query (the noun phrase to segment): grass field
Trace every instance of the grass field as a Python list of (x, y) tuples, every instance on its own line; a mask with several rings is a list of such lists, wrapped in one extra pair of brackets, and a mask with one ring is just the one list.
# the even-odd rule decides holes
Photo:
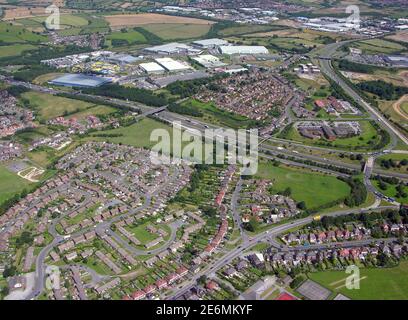
[(380, 141), (380, 137), (377, 132), (375, 128), (371, 125), (369, 121), (360, 121), (360, 127), (362, 131), (361, 135), (348, 138), (337, 139), (331, 142), (324, 139), (314, 140), (306, 138), (300, 135), (297, 130), (293, 126), (283, 138), (303, 143), (307, 145), (325, 146), (335, 148), (346, 150), (370, 150)]
[(5, 46), (1, 46), (0, 49), (0, 58), (14, 56), (18, 56), (24, 52), (25, 51), (33, 50), (37, 48), (37, 47), (30, 44), (14, 44), (16, 45)]
[(27, 42), (30, 43), (39, 43), (47, 40), (47, 37), (40, 35), (34, 33), (22, 27), (23, 26), (10, 25), (10, 23), (2, 22), (0, 20), (0, 41), (6, 43), (23, 43)]
[(405, 51), (408, 49), (403, 46), (397, 43), (391, 42), (386, 40), (378, 39), (369, 39), (371, 40), (366, 40), (355, 43), (353, 46), (360, 48), (364, 53), (369, 54), (389, 54), (400, 53), (401, 51)]
[(408, 299), (408, 261), (402, 261), (399, 266), (394, 268), (374, 269), (360, 269), (360, 278), (365, 278), (360, 281), (360, 289), (356, 290), (349, 290), (345, 287), (338, 288), (345, 284), (345, 280), (348, 275), (343, 271), (327, 271), (308, 274), (311, 279), (321, 284), (332, 291), (340, 293), (352, 299), (363, 300), (391, 300)]
[(26, 180), (13, 173), (3, 166), (0, 166), (0, 204), (12, 197), (16, 194), (21, 193), (30, 183)]
[(153, 24), (143, 25), (143, 28), (159, 37), (164, 40), (187, 39), (194, 38), (198, 38), (207, 34), (211, 27), (211, 25), (207, 24), (186, 24), (172, 23), (174, 24), (168, 23), (159, 23), (157, 24)]
[(33, 83), (36, 84), (40, 85), (43, 84), (47, 84), (47, 82), (53, 80), (58, 77), (64, 75), (64, 73), (48, 73), (39, 76), (33, 80)]
[(197, 100), (188, 100), (181, 104), (199, 111), (203, 113), (203, 117), (198, 119), (210, 123), (228, 127), (237, 129), (240, 128), (244, 128), (254, 122), (252, 120), (240, 115), (235, 114), (225, 110), (218, 108), (212, 103), (207, 103), (201, 102)]
[(110, 135), (123, 135), (119, 137), (98, 137), (94, 136), (87, 139), (101, 141), (105, 141), (113, 143), (121, 143), (137, 147), (150, 147), (154, 146), (158, 142), (150, 142), (150, 136), (151, 132), (155, 129), (163, 129), (168, 130), (171, 134), (171, 127), (164, 124), (148, 118), (145, 118), (137, 123), (127, 127), (121, 127), (121, 128), (104, 131), (103, 130), (103, 134)]
[(59, 116), (66, 114), (82, 112), (85, 110), (96, 107), (96, 105), (90, 103), (72, 99), (65, 98), (37, 92), (27, 92), (23, 94), (23, 97), (29, 100), (32, 107), (37, 111), (40, 118), (44, 120), (49, 120)]
[[(64, 36), (70, 35), (87, 34), (97, 32), (105, 32), (109, 31), (109, 27), (107, 22), (104, 18), (92, 15), (82, 14), (62, 14), (60, 21), (61, 26), (57, 33)], [(18, 19), (14, 21), (14, 24), (22, 26), (26, 28), (31, 31), (40, 32), (44, 32), (45, 28), (43, 23), (47, 16), (34, 16), (28, 18)]]
[[(61, 29), (65, 29), (73, 27), (77, 27), (86, 26), (88, 25), (88, 20), (84, 17), (77, 15), (67, 14), (63, 14), (60, 18), (60, 23)], [(44, 23), (47, 17), (48, 16), (36, 16), (38, 17), (33, 17), (24, 19), (20, 19), (16, 22), (27, 28), (31, 29), (35, 29), (43, 27), (43, 23)]]
[(105, 38), (108, 40), (124, 40), (128, 42), (129, 44), (140, 43), (145, 43), (146, 41), (145, 37), (140, 33), (139, 32), (130, 30), (131, 31), (122, 32), (120, 31), (111, 33)]
[(268, 162), (261, 162), (259, 165), (257, 176), (261, 178), (273, 180), (273, 190), (276, 192), (282, 191), (287, 188), (290, 187), (292, 191), (291, 197), (297, 201), (305, 201), (307, 208), (311, 209), (347, 196), (350, 192), (350, 187), (345, 183), (332, 176), (327, 176), (320, 174), (296, 169), (281, 165), (277, 167)]

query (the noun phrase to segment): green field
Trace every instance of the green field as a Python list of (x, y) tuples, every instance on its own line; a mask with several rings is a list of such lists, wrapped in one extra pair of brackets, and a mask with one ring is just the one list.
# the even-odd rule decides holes
[(16, 45), (4, 46), (0, 46), (0, 58), (20, 55), (25, 51), (33, 50), (37, 48), (37, 47), (30, 44), (14, 44)]
[(100, 141), (105, 141), (113, 143), (121, 143), (137, 147), (150, 147), (154, 146), (158, 142), (150, 142), (150, 136), (151, 132), (155, 129), (164, 129), (171, 133), (171, 127), (164, 124), (148, 118), (146, 118), (128, 127), (121, 127), (117, 129), (114, 129), (101, 132), (105, 135), (123, 135), (118, 137), (100, 137), (94, 136), (87, 139), (90, 139)]
[(26, 29), (21, 26), (11, 25), (8, 23), (0, 21), (0, 42), (9, 43), (13, 44), (14, 43), (26, 43), (24, 42), (33, 43), (39, 43), (47, 40), (47, 37), (40, 35), (34, 33)]
[[(60, 24), (62, 29), (73, 27), (77, 27), (86, 26), (88, 25), (88, 20), (84, 17), (78, 15), (64, 14), (60, 16)], [(42, 25), (45, 21), (47, 17), (45, 16), (37, 16), (39, 17), (35, 17), (19, 20), (17, 21), (27, 26), (27, 23), (32, 23), (34, 26), (36, 22), (37, 24)], [(26, 20), (27, 21), (22, 21), (22, 20)]]
[(298, 202), (301, 201), (305, 201), (307, 208), (310, 209), (315, 208), (333, 201), (344, 198), (350, 193), (350, 187), (345, 183), (332, 176), (326, 176), (322, 174), (299, 170), (282, 165), (278, 167), (274, 166), (271, 162), (260, 162), (258, 170), (257, 177), (272, 180), (273, 184), (273, 191), (276, 192), (282, 191), (289, 187), (292, 191), (291, 197)]
[(255, 123), (255, 121), (243, 116), (236, 114), (230, 112), (216, 107), (213, 103), (206, 103), (196, 100), (189, 99), (181, 104), (184, 106), (194, 109), (203, 113), (203, 117), (197, 119), (210, 123), (222, 126), (224, 126), (236, 129), (241, 128), (245, 128), (250, 125)]
[[(30, 104), (38, 113), (39, 118), (43, 120), (49, 120), (59, 116), (62, 116), (67, 114), (84, 112), (85, 110), (89, 113), (93, 114), (91, 110), (98, 105), (82, 101), (61, 97), (51, 95), (37, 92), (27, 92), (22, 95), (24, 98), (29, 100)], [(104, 107), (105, 112), (114, 109)], [(102, 106), (98, 106), (99, 110)]]
[(211, 27), (211, 25), (201, 24), (162, 24), (153, 24), (143, 25), (142, 28), (156, 35), (164, 40), (187, 39), (194, 38), (198, 38), (207, 34)]
[(24, 189), (28, 187), (30, 183), (26, 180), (20, 177), (3, 166), (0, 166), (0, 204), (14, 196), (16, 194), (21, 193)]
[(331, 290), (342, 294), (352, 299), (363, 300), (408, 300), (408, 261), (402, 261), (399, 266), (394, 268), (372, 269), (360, 269), (360, 278), (365, 278), (360, 281), (360, 289), (356, 290), (349, 290), (345, 287), (339, 287), (345, 284), (345, 278), (350, 275), (342, 271), (328, 271), (313, 273), (309, 274), (309, 278), (321, 284)]
[[(153, 225), (152, 223), (148, 222), (139, 225), (135, 227), (131, 226), (126, 228), (127, 229), (134, 234), (135, 237), (141, 242), (141, 246), (139, 247), (143, 247), (143, 245), (156, 239), (160, 236), (159, 235), (155, 233), (151, 233), (145, 228), (149, 225)], [(162, 229), (167, 232), (167, 236), (163, 238), (165, 241), (169, 238), (171, 234), (171, 230), (169, 226), (165, 225), (155, 225), (153, 226), (157, 229)], [(157, 247), (155, 246), (151, 248), (150, 249)]]
[(117, 40), (123, 40), (128, 42), (128, 44), (135, 44), (146, 43), (146, 38), (140, 33), (136, 31), (128, 31), (124, 32), (118, 31), (120, 32), (114, 32), (109, 34), (106, 38), (108, 41)]
[(392, 54), (399, 53), (403, 51), (407, 50), (407, 48), (397, 43), (380, 39), (369, 39), (371, 40), (366, 40), (358, 42), (353, 44), (353, 47), (356, 47), (361, 49), (366, 54)]
[(379, 143), (381, 138), (374, 127), (373, 127), (369, 121), (359, 121), (362, 132), (361, 135), (348, 138), (341, 138), (334, 141), (330, 141), (323, 139), (314, 140), (301, 136), (295, 128), (291, 127), (289, 131), (285, 134), (279, 136), (280, 138), (287, 139), (303, 143), (307, 145), (319, 146), (342, 149), (347, 150), (372, 150), (374, 146)]
[[(61, 25), (58, 31), (59, 34), (65, 36), (70, 35), (87, 34), (99, 32), (105, 32), (109, 31), (109, 27), (107, 21), (101, 17), (96, 16), (87, 14), (63, 14), (61, 16), (60, 23)], [(35, 17), (25, 18), (21, 19), (17, 19), (14, 23), (18, 25), (22, 26), (32, 31), (39, 32), (45, 31), (44, 22), (46, 18), (45, 16), (37, 16)]]

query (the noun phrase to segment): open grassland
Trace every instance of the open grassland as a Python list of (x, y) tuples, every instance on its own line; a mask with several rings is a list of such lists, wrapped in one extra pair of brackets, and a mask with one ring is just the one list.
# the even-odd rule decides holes
[(325, 139), (320, 139), (314, 140), (304, 137), (300, 135), (296, 128), (292, 127), (285, 136), (279, 136), (282, 138), (291, 140), (303, 143), (307, 145), (320, 146), (326, 146), (332, 148), (336, 148), (346, 150), (362, 150), (369, 149), (374, 146), (379, 142), (381, 137), (376, 130), (369, 121), (359, 121), (362, 132), (359, 136), (356, 136), (348, 138), (340, 138), (333, 141), (329, 141)]
[(22, 192), (29, 184), (29, 182), (8, 170), (5, 166), (0, 166), (0, 204), (14, 196), (14, 195)]
[(123, 40), (127, 42), (129, 43), (127, 44), (145, 43), (146, 42), (146, 38), (139, 32), (132, 30), (124, 32), (120, 31), (119, 31), (111, 33), (107, 35), (106, 39), (111, 41), (114, 40)]
[(360, 49), (366, 54), (396, 54), (406, 50), (407, 49), (403, 46), (397, 43), (381, 39), (369, 39), (371, 40), (366, 40), (354, 43), (353, 46), (354, 46)]
[(350, 192), (350, 187), (345, 183), (332, 176), (328, 176), (321, 174), (315, 173), (305, 170), (296, 169), (281, 165), (279, 167), (275, 166), (270, 162), (260, 162), (257, 174), (260, 178), (272, 180), (273, 184), (273, 190), (276, 192), (282, 191), (290, 187), (292, 191), (291, 197), (297, 201), (305, 201), (307, 208), (312, 209), (336, 200), (345, 198)]
[(171, 127), (164, 124), (148, 118), (146, 118), (132, 125), (127, 127), (123, 127), (116, 129), (109, 130), (101, 132), (103, 134), (107, 137), (99, 137), (94, 135), (88, 139), (100, 141), (105, 141), (115, 143), (121, 143), (137, 147), (150, 147), (154, 146), (157, 142), (150, 141), (150, 136), (152, 131), (156, 129), (164, 129), (171, 133)]
[(142, 13), (138, 14), (115, 15), (105, 16), (105, 18), (113, 29), (114, 28), (129, 26), (139, 26), (153, 24), (157, 23), (160, 24), (193, 24), (210, 25), (214, 23), (214, 22), (202, 19), (193, 18), (185, 17), (173, 16), (161, 14), (149, 13)]
[(345, 287), (345, 280), (349, 275), (342, 271), (326, 271), (313, 273), (309, 274), (309, 278), (319, 283), (329, 289), (337, 293), (341, 293), (346, 296), (352, 299), (363, 300), (404, 300), (408, 299), (408, 261), (403, 261), (396, 267), (392, 268), (360, 269), (360, 289), (356, 290), (350, 290)]
[(4, 22), (0, 22), (0, 42), (13, 44), (16, 43), (39, 43), (47, 40), (47, 37), (34, 33), (20, 26), (13, 25), (9, 23)]
[(246, 117), (236, 114), (230, 112), (216, 107), (213, 103), (206, 103), (196, 100), (191, 99), (182, 103), (182, 105), (195, 110), (202, 113), (203, 117), (196, 119), (210, 123), (218, 125), (237, 129), (240, 128), (244, 128), (254, 123), (254, 121)]
[[(151, 148), (162, 142), (161, 136), (159, 136), (158, 141), (152, 141), (151, 135), (154, 130), (162, 129), (170, 135), (170, 152), (172, 151), (173, 145), (173, 128), (161, 122), (159, 122), (149, 118), (144, 118), (136, 123), (126, 127), (122, 127), (115, 129), (103, 131), (97, 133), (91, 134), (91, 136), (83, 139), (83, 141), (104, 141), (112, 143), (120, 143), (136, 147)], [(188, 156), (194, 160), (200, 157), (200, 155), (190, 153)], [(200, 161), (205, 157), (204, 145), (201, 151), (202, 153)], [(182, 148), (190, 144), (184, 140), (182, 143)]]
[(48, 82), (55, 79), (56, 78), (61, 76), (65, 74), (63, 73), (59, 73), (55, 72), (57, 73), (49, 73), (41, 75), (34, 79), (32, 83), (40, 85), (45, 84), (46, 86), (47, 82)]
[(198, 24), (186, 23), (182, 24), (178, 23), (157, 23), (153, 24), (149, 24), (143, 25), (144, 29), (156, 35), (162, 39), (165, 40), (188, 39), (201, 37), (208, 33), (211, 27), (211, 24)]
[(16, 45), (5, 46), (1, 46), (0, 49), (0, 58), (6, 57), (17, 56), (21, 55), (23, 52), (31, 50), (35, 50), (37, 47), (30, 44), (14, 44)]
[(80, 112), (96, 107), (96, 105), (91, 103), (86, 102), (62, 97), (54, 96), (53, 95), (36, 92), (25, 92), (22, 96), (30, 102), (30, 106), (38, 112), (40, 119), (45, 120), (49, 120), (54, 118), (60, 116), (68, 115)]
[[(61, 29), (65, 29), (73, 27), (77, 27), (86, 26), (88, 25), (88, 20), (84, 17), (77, 15), (67, 14), (63, 14), (60, 18), (60, 25)], [(37, 16), (29, 18), (23, 19), (16, 20), (19, 25), (20, 24), (29, 29), (37, 29), (43, 27), (43, 30), (44, 29), (43, 25), (48, 16)]]
[[(61, 35), (71, 35), (86, 34), (98, 32), (107, 32), (109, 28), (107, 21), (102, 17), (86, 14), (62, 14), (60, 21), (60, 28), (57, 32)], [(12, 23), (22, 26), (32, 31), (39, 32), (45, 32), (44, 22), (47, 16), (34, 16), (36, 17), (31, 17), (17, 20)]]

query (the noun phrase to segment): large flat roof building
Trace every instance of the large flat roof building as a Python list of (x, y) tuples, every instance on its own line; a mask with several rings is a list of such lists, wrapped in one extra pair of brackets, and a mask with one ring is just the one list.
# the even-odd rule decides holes
[(222, 54), (230, 55), (239, 54), (268, 54), (269, 52), (267, 48), (263, 46), (220, 46), (218, 51)]
[(215, 38), (211, 38), (213, 39), (208, 39), (200, 40), (192, 42), (193, 44), (194, 45), (195, 45), (202, 48), (214, 48), (219, 46), (228, 45), (228, 41), (221, 39)]
[(155, 61), (168, 71), (170, 72), (187, 70), (191, 69), (191, 65), (190, 67), (187, 63), (183, 63), (179, 61), (175, 60), (171, 58), (157, 58), (159, 59), (155, 59)]
[(221, 61), (220, 60), (218, 57), (211, 55), (201, 55), (197, 56), (192, 58), (192, 59), (201, 65), (207, 68), (213, 68), (225, 66), (226, 64)]
[(150, 62), (146, 63), (141, 63), (139, 66), (142, 70), (148, 73), (160, 73), (165, 72), (165, 69), (157, 63), (155, 62)]
[(170, 55), (171, 54), (197, 54), (201, 53), (201, 50), (193, 48), (193, 47), (182, 43), (178, 43), (174, 42), (175, 43), (170, 43), (162, 45), (146, 48), (144, 50), (151, 53), (162, 54)]
[(111, 80), (112, 79), (95, 76), (91, 76), (80, 74), (67, 74), (48, 82), (50, 83), (50, 84), (62, 86), (77, 87), (85, 87), (83, 88), (97, 87), (111, 82)]

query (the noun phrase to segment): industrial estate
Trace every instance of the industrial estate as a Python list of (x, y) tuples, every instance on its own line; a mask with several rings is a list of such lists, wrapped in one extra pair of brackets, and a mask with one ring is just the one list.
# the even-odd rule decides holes
[[(0, 300), (407, 300), (408, 294), (408, 8), (404, 0), (327, 1), (199, 0), (150, 2), (135, 0), (106, 0), (90, 1), (58, 0), (2, 1), (0, 10)], [(199, 147), (188, 153), (188, 158), (152, 151), (158, 142), (156, 131), (169, 132), (171, 146), (178, 145), (175, 123), (181, 128), (182, 147), (198, 141), (208, 150), (217, 149), (206, 140), (208, 132), (227, 132), (221, 142), (222, 153), (205, 160)], [(257, 171), (247, 175), (244, 162), (234, 162), (239, 144), (229, 148), (228, 139), (236, 132), (256, 133)], [(358, 268), (359, 289), (348, 287), (349, 268)]]

